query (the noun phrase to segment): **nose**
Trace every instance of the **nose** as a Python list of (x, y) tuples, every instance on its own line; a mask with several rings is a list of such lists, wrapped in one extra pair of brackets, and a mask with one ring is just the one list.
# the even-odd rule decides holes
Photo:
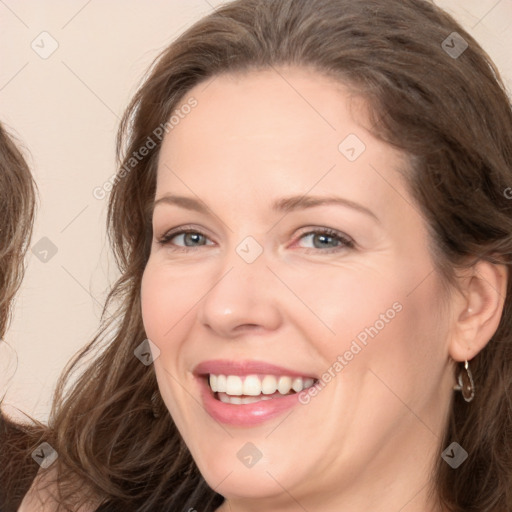
[(247, 263), (233, 250), (230, 255), (223, 260), (222, 268), (211, 282), (204, 298), (199, 304), (197, 313), (199, 322), (218, 336), (224, 338), (235, 338), (249, 331), (258, 332), (264, 332), (278, 329), (282, 321), (282, 317), (279, 306), (279, 283), (266, 264), (265, 253), (261, 254), (255, 262)]

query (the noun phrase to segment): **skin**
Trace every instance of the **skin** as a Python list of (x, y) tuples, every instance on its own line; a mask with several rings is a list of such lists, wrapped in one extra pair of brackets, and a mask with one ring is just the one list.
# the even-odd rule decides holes
[[(218, 511), (395, 511), (409, 512), (441, 510), (427, 494), (430, 471), (445, 447), (439, 446), (453, 394), (455, 362), (473, 358), (498, 327), (505, 294), (506, 272), (503, 267), (482, 262), (460, 276), (460, 290), (447, 293), (432, 263), (425, 222), (397, 172), (408, 161), (394, 149), (373, 137), (364, 127), (364, 105), (342, 85), (306, 69), (282, 68), (279, 73), (272, 70), (217, 77), (189, 91), (199, 104), (164, 139), (159, 161), (156, 200), (170, 193), (199, 199), (210, 208), (207, 214), (160, 202), (153, 211), (153, 248), (142, 281), (142, 310), (147, 336), (162, 351), (154, 363), (161, 395), (208, 484), (227, 499)], [(221, 426), (203, 410), (193, 367), (207, 359), (257, 359), (320, 376), (350, 347), (355, 337), (398, 302), (403, 307), (312, 400), (256, 427)], [(281, 197), (306, 194), (318, 196), (337, 195), (370, 209), (377, 219), (346, 206), (326, 205), (284, 213), (271, 211), (271, 203)], [(339, 143), (349, 134), (357, 134), (367, 149), (352, 163), (338, 150)], [(236, 253), (236, 248), (248, 235), (257, 240), (264, 252), (250, 265)], [(236, 454), (248, 442), (255, 444), (263, 456), (251, 469), (242, 465)], [(333, 228), (354, 241), (354, 247), (346, 247), (335, 238), (324, 241), (309, 234), (313, 228)], [(186, 239), (180, 234), (164, 245), (158, 242), (170, 229), (186, 225), (206, 236)]]

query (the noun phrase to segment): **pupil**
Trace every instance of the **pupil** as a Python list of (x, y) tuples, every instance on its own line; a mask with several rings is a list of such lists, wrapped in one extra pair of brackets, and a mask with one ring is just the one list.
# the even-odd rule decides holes
[[(315, 235), (318, 237), (318, 240), (321, 240), (322, 244), (321, 242), (320, 247), (328, 245), (328, 241), (330, 238), (330, 240), (334, 240), (332, 236), (323, 234), (319, 235)], [(333, 245), (336, 246), (336, 244)], [(325, 243), (326, 241), (327, 243)]]
[(191, 242), (193, 243), (191, 244), (197, 243), (200, 241), (200, 237), (203, 236), (197, 233), (187, 233), (185, 236), (185, 243), (187, 243), (187, 240)]

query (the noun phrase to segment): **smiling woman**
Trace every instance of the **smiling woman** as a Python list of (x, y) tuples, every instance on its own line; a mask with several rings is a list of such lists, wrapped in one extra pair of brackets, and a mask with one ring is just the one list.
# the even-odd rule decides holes
[[(512, 205), (503, 192), (512, 181), (512, 109), (498, 72), (483, 50), (454, 20), (431, 3), (423, 0), (235, 0), (195, 24), (162, 53), (124, 116), (118, 139), (120, 173), (151, 134), (191, 101), (195, 105), (130, 171), (114, 181), (109, 206), (110, 237), (122, 275), (106, 304), (119, 310), (60, 380), (47, 441), (60, 453), (55, 465), (62, 505), (95, 496), (101, 510), (292, 511), (499, 511), (512, 509), (512, 364), (511, 284), (507, 274), (512, 252)], [(105, 342), (101, 354), (67, 392), (66, 381), (92, 348)]]

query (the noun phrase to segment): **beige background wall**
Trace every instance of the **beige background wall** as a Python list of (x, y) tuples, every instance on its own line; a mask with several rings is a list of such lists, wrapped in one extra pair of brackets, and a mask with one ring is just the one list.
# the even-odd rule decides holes
[[(44, 421), (48, 417), (50, 399), (58, 375), (71, 356), (90, 339), (95, 331), (107, 287), (117, 274), (105, 238), (106, 201), (94, 197), (93, 190), (103, 185), (114, 173), (114, 138), (119, 119), (144, 72), (157, 53), (193, 22), (223, 2), (219, 0), (65, 0), (0, 0), (0, 117), (23, 142), (40, 192), (40, 205), (32, 245), (35, 251), (29, 253), (27, 275), (18, 298), (15, 317), (4, 343), (0, 344), (0, 395), (5, 392), (6, 413), (17, 415), (13, 405)], [(483, 46), (496, 61), (512, 91), (512, 0), (437, 0), (437, 4), (451, 12)]]

